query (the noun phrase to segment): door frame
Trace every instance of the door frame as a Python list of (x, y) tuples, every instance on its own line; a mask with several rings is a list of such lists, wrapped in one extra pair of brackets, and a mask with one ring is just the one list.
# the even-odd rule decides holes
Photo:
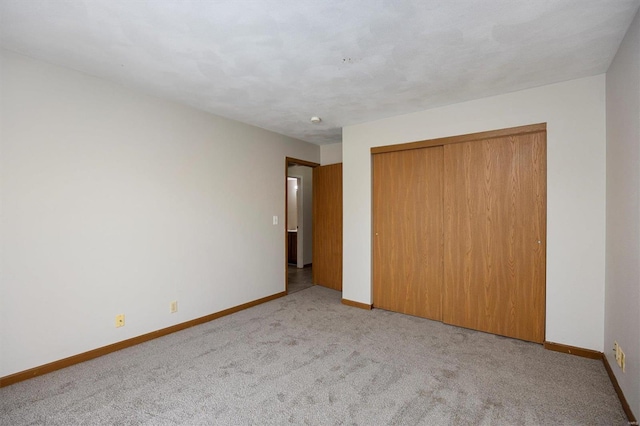
[[(288, 231), (287, 227), (288, 221), (288, 195), (287, 178), (289, 177), (288, 170), (289, 166), (306, 166), (313, 169), (321, 165), (318, 163), (312, 162), (291, 157), (285, 157), (284, 182), (285, 204), (285, 214), (284, 227), (284, 254), (285, 288), (285, 294), (288, 294)], [(298, 234), (298, 241), (300, 240), (300, 236)], [(299, 212), (297, 217), (300, 217)], [(310, 238), (313, 238), (312, 234)], [(300, 179), (301, 183), (302, 179)]]

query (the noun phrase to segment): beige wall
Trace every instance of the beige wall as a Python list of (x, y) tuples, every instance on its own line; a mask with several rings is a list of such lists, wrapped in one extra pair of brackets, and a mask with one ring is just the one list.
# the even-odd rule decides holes
[(327, 165), (334, 164), (342, 162), (342, 143), (333, 144), (325, 145), (320, 146), (321, 158), (321, 165)]
[[(607, 73), (606, 81), (607, 97), (607, 192), (606, 279), (604, 343), (605, 353), (621, 387), (636, 417), (640, 415), (640, 185), (640, 19), (637, 15)], [(616, 364), (612, 349), (614, 341), (618, 341), (626, 356), (626, 369), (624, 373)]]
[(371, 147), (409, 142), (545, 122), (548, 126), (548, 206), (546, 340), (602, 351), (604, 315), (605, 173), (605, 75), (600, 75), (566, 82), (347, 127), (343, 129), (344, 197), (344, 261), (343, 298), (371, 304)]
[[(282, 172), (286, 156), (320, 162), (320, 147), (129, 90), (99, 79), (2, 51), (0, 56), (1, 198), (0, 236), (2, 280), (0, 290), (0, 377), (284, 291), (285, 197)], [(126, 314), (126, 327), (114, 328), (115, 315)], [(179, 312), (169, 315), (169, 303), (178, 300)], [(273, 215), (281, 217), (279, 225), (272, 225)]]

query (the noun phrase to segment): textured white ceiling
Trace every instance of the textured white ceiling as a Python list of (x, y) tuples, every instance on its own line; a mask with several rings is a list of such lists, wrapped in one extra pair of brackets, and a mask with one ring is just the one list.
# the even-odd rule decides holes
[[(4, 48), (111, 80), (227, 117), (318, 144), (340, 142), (342, 126), (605, 72), (639, 5), (640, 0), (322, 0), (146, 0), (0, 0), (0, 42)], [(315, 114), (324, 120), (317, 126), (308, 121)]]

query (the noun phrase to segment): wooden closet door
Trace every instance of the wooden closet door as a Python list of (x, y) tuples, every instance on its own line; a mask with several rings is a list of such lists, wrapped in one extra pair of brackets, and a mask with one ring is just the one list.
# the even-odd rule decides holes
[(342, 291), (342, 163), (313, 168), (313, 251), (312, 255), (313, 261), (312, 271), (314, 283), (323, 286), (337, 290)]
[(441, 293), (443, 277), (443, 146), (378, 154), (373, 156), (373, 303), (374, 307), (441, 321)]
[(445, 262), (443, 305), (443, 319), (446, 323), (535, 342), (543, 342), (545, 329), (546, 211), (546, 131), (506, 137), (454, 144), (444, 146)]

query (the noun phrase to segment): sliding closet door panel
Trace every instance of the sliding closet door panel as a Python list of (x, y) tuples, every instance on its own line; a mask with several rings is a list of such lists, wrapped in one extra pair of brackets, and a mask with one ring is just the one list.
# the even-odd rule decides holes
[(313, 250), (312, 257), (313, 265), (312, 270), (314, 283), (326, 287), (341, 291), (342, 286), (342, 168), (342, 163), (313, 168)]
[(443, 272), (443, 146), (430, 148), (385, 153), (373, 155), (373, 303), (375, 307), (437, 320), (442, 319), (441, 300)]
[(448, 145), (444, 146), (444, 232), (445, 238), (443, 308), (443, 320), (451, 324), (535, 342), (544, 341), (546, 246), (546, 131), (528, 134)]

